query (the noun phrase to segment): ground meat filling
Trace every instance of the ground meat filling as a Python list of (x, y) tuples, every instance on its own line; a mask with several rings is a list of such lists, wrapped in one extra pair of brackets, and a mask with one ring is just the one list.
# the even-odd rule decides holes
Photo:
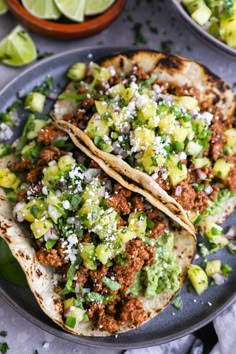
[[(121, 263), (119, 255), (114, 258), (110, 266), (101, 264), (97, 259), (97, 269), (93, 270), (89, 270), (81, 263), (76, 271), (73, 282), (75, 288), (83, 288), (90, 292), (94, 292), (108, 298), (108, 301), (104, 303), (99, 303), (95, 301), (85, 302), (84, 307), (88, 316), (92, 321), (95, 328), (112, 333), (119, 331), (122, 326), (131, 328), (140, 326), (147, 318), (147, 315), (140, 300), (129, 295), (127, 291), (134, 281), (137, 273), (145, 266), (148, 266), (156, 263), (155, 247), (145, 244), (139, 237), (126, 242), (125, 249)], [(44, 265), (55, 267), (60, 279), (55, 285), (55, 292), (59, 293), (63, 290), (68, 279), (67, 274), (70, 264), (66, 254), (67, 241), (62, 239), (51, 249), (46, 249), (43, 242), (39, 240), (35, 240), (34, 244), (39, 262)], [(120, 226), (127, 224), (128, 216), (130, 212), (139, 211), (144, 211), (145, 207), (143, 199), (139, 196), (124, 188), (119, 183), (114, 183), (113, 192), (106, 200), (107, 205), (119, 211), (120, 217), (117, 222)], [(165, 224), (161, 221), (159, 210), (152, 208), (146, 211), (146, 215), (156, 223), (150, 233), (149, 237), (155, 238), (159, 235), (164, 233), (165, 229)], [(116, 290), (111, 290), (103, 281), (104, 276), (119, 283), (122, 286)], [(93, 242), (95, 236), (90, 232), (86, 232), (77, 242)]]

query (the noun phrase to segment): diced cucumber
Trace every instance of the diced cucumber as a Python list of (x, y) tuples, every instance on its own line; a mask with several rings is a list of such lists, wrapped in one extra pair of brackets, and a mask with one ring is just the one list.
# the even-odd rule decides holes
[(25, 103), (25, 108), (31, 110), (29, 111), (41, 113), (43, 112), (46, 98), (46, 96), (39, 92), (31, 92), (26, 96)]
[(68, 71), (67, 76), (67, 77), (73, 81), (78, 81), (84, 79), (84, 78), (86, 75), (86, 71), (87, 67), (85, 63), (80, 63), (80, 62), (72, 65)]
[(207, 289), (208, 285), (208, 279), (207, 275), (204, 271), (200, 266), (191, 264), (189, 267), (188, 272), (188, 276), (194, 288), (198, 295), (200, 295)]
[(221, 261), (219, 260), (212, 260), (214, 261), (209, 261), (206, 263), (206, 267), (205, 270), (206, 274), (210, 277), (216, 273), (221, 273)]
[(214, 175), (222, 179), (224, 179), (228, 176), (230, 169), (234, 166), (233, 164), (226, 161), (222, 158), (219, 158), (215, 163), (213, 167), (213, 171)]

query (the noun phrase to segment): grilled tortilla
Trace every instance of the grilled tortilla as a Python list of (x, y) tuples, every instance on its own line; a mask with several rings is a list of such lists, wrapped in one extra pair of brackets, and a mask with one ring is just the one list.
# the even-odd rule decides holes
[(199, 63), (179, 57), (151, 51), (139, 51), (133, 54), (119, 54), (103, 60), (97, 65), (93, 63), (88, 64), (86, 74), (83, 79), (71, 82), (55, 105), (53, 115), (60, 125), (69, 129), (97, 156), (101, 158), (120, 174), (130, 177), (133, 181), (153, 195), (161, 203), (186, 224), (189, 231), (192, 226), (188, 218), (198, 224), (201, 230), (205, 228), (206, 218), (212, 222), (221, 223), (235, 209), (236, 203), (235, 190), (236, 169), (235, 164), (236, 139), (235, 118), (235, 95), (225, 82)]
[[(196, 238), (158, 210), (159, 204), (151, 194), (121, 176), (82, 144), (74, 135), (70, 133), (71, 142), (65, 133), (59, 131), (50, 123), (41, 130), (38, 138), (31, 139), (30, 148), (40, 140), (39, 156), (33, 160), (33, 166), (27, 166), (24, 155), (26, 148), (22, 151), (20, 159), (13, 154), (1, 160), (0, 171), (1, 177), (0, 184), (5, 188), (0, 190), (1, 205), (0, 210), (0, 235), (8, 244), (14, 256), (20, 264), (26, 275), (30, 287), (41, 308), (51, 319), (65, 330), (77, 335), (104, 336), (127, 331), (139, 326), (155, 316), (166, 307), (182, 286), (196, 249)], [(131, 291), (138, 274), (146, 279), (147, 284), (141, 283), (141, 289)], [(168, 266), (155, 287), (155, 263), (159, 268)], [(19, 203), (10, 202), (6, 197), (10, 189), (17, 190)], [(55, 148), (53, 144), (57, 140), (66, 142), (63, 149)], [(150, 292), (148, 273), (151, 266), (154, 273), (150, 285), (154, 294)], [(129, 285), (122, 268), (129, 272), (129, 279), (133, 278)], [(117, 197), (123, 202), (122, 206), (116, 203)], [(18, 178), (12, 171), (21, 172)], [(106, 222), (100, 225), (105, 214)], [(168, 260), (164, 259), (169, 252)], [(49, 145), (48, 137), (52, 137)], [(70, 147), (70, 153), (65, 149)]]

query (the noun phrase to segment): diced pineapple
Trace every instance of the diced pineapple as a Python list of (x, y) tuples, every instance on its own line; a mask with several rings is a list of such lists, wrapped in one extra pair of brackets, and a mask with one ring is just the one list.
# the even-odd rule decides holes
[(90, 119), (88, 123), (86, 130), (85, 128), (85, 133), (88, 134), (89, 137), (93, 139), (97, 136), (103, 137), (109, 135), (109, 127), (108, 122), (102, 119), (101, 116), (95, 113)]
[(227, 147), (233, 150), (232, 151), (234, 154), (236, 151), (236, 129), (234, 128), (230, 128), (232, 129), (229, 129), (225, 131), (224, 130), (224, 134), (228, 137), (227, 138), (225, 145)]
[(197, 158), (193, 160), (193, 163), (196, 169), (199, 169), (210, 165), (210, 160), (206, 157), (202, 157), (204, 158)]
[(32, 223), (33, 222), (37, 219), (41, 219), (45, 210), (46, 204), (45, 206), (45, 202), (41, 200), (36, 200), (34, 199), (27, 203), (22, 210), (22, 215), (24, 218), (26, 220)]
[(99, 206), (95, 204), (88, 203), (84, 203), (77, 213), (77, 216), (82, 224), (86, 227), (88, 228), (93, 226), (99, 219), (101, 210)]
[(85, 63), (78, 62), (78, 63), (73, 64), (68, 71), (67, 76), (67, 77), (73, 81), (79, 81), (83, 79), (86, 75), (86, 71), (87, 67)]
[(168, 114), (163, 114), (160, 119), (159, 124), (159, 128), (162, 133), (166, 134), (170, 134), (170, 132), (174, 129), (172, 129), (174, 125), (175, 117), (171, 114), (166, 113)]
[(233, 164), (226, 161), (223, 158), (219, 158), (215, 163), (213, 167), (213, 171), (214, 175), (222, 179), (225, 179), (227, 177), (230, 170), (234, 165)]
[(120, 227), (117, 232), (117, 235), (118, 239), (124, 243), (126, 243), (130, 241), (132, 239), (136, 238), (137, 236), (137, 232), (128, 228), (129, 227)]
[(155, 140), (155, 132), (152, 130), (148, 129), (144, 127), (139, 127), (134, 130), (134, 146), (136, 147), (136, 151), (139, 151), (145, 149), (149, 146), (154, 144)]
[(107, 81), (110, 77), (111, 76), (110, 72), (108, 68), (101, 67), (98, 65), (94, 63), (93, 62), (90, 66), (91, 70), (91, 74), (96, 80), (101, 81)]
[(170, 156), (166, 163), (166, 167), (168, 171), (170, 181), (173, 187), (177, 185), (182, 181), (187, 178), (187, 175), (188, 173), (186, 165), (181, 163), (177, 156), (171, 155), (173, 156)]
[(125, 88), (123, 84), (119, 83), (109, 88), (108, 93), (109, 91), (109, 95), (113, 96), (111, 97), (119, 96), (123, 96), (124, 92), (125, 92)]
[(173, 132), (172, 135), (172, 140), (175, 141), (184, 142), (188, 134), (188, 129), (184, 127), (175, 127)]
[(109, 112), (111, 111), (111, 107), (109, 106), (108, 102), (104, 101), (95, 101), (95, 105), (98, 113), (101, 117), (105, 114), (103, 113)]
[(208, 279), (207, 275), (204, 271), (200, 266), (191, 264), (189, 267), (188, 272), (188, 276), (194, 288), (198, 295), (200, 295), (207, 289), (208, 285)]
[(210, 277), (216, 273), (221, 273), (221, 261), (219, 260), (212, 260), (214, 261), (209, 261), (206, 263), (206, 267), (205, 270), (206, 274)]
[(128, 104), (134, 95), (135, 91), (135, 89), (130, 87), (126, 88), (125, 88), (121, 95), (123, 99), (124, 99), (126, 104), (128, 105)]
[(198, 106), (198, 102), (194, 97), (188, 96), (179, 96), (181, 97), (176, 97), (174, 101), (174, 105), (179, 108), (184, 108), (190, 111), (191, 111), (197, 108)]
[(152, 129), (158, 126), (159, 120), (155, 120), (156, 114), (157, 104), (153, 101), (149, 100), (148, 102), (143, 105), (142, 106), (138, 111), (138, 118), (142, 120), (143, 123), (147, 125), (148, 128)]
[(201, 153), (203, 149), (202, 145), (199, 144), (194, 142), (195, 141), (189, 141), (189, 142), (186, 147), (186, 152), (188, 155), (197, 156)]
[(72, 168), (76, 163), (75, 159), (72, 157), (68, 155), (64, 155), (63, 157), (62, 155), (58, 161), (58, 166), (61, 171), (66, 172), (70, 171)]
[(222, 227), (217, 224), (213, 222), (205, 220), (203, 225), (202, 227), (203, 231), (209, 242), (220, 248), (221, 248), (225, 247), (228, 243), (229, 242), (227, 238), (224, 235), (224, 233)]
[(104, 243), (101, 243), (96, 247), (95, 252), (97, 258), (103, 265), (107, 264), (108, 260), (111, 258), (112, 254), (111, 250), (108, 244)]
[(115, 233), (117, 229), (117, 223), (119, 216), (119, 214), (114, 210), (112, 211), (108, 209), (104, 214), (100, 215), (99, 219), (95, 224), (92, 229), (93, 232), (97, 234), (100, 238), (102, 240), (103, 240)]
[(87, 242), (83, 242), (79, 244), (78, 249), (81, 257), (86, 268), (90, 270), (95, 270), (97, 267), (96, 262), (95, 249), (95, 245), (91, 243)]
[(44, 220), (35, 220), (30, 226), (31, 229), (33, 233), (35, 238), (38, 239), (42, 237), (49, 229), (53, 227), (53, 226), (52, 222), (46, 219)]
[(144, 152), (139, 162), (141, 163), (147, 173), (150, 174), (154, 172), (158, 166), (163, 166), (164, 162), (165, 162), (165, 158), (163, 155), (159, 154), (155, 154), (155, 151), (154, 151), (152, 146), (148, 146), (146, 150)]
[(59, 178), (59, 169), (57, 164), (54, 165), (46, 167), (43, 172), (44, 173), (43, 182), (43, 184), (49, 187), (53, 185), (55, 181)]
[(37, 112), (39, 113), (43, 112), (46, 98), (46, 96), (39, 92), (31, 92), (26, 96), (25, 103), (25, 108), (28, 109), (33, 112)]
[(27, 139), (30, 140), (34, 139), (39, 135), (37, 134), (41, 131), (40, 130), (44, 128), (44, 127), (47, 123), (47, 121), (45, 120), (35, 119), (32, 124), (33, 128), (33, 129), (30, 130), (27, 135)]
[(12, 172), (7, 168), (0, 168), (0, 187), (12, 189), (16, 189), (18, 187), (20, 183), (20, 179)]
[(123, 127), (125, 122), (127, 122), (127, 119), (124, 114), (123, 110), (122, 110), (118, 112), (113, 112), (111, 113), (112, 121), (112, 128), (118, 132), (120, 132), (122, 128)]
[(146, 216), (143, 212), (139, 211), (135, 212), (130, 213), (128, 220), (128, 229), (136, 232), (136, 236), (140, 236), (144, 234), (145, 234), (147, 225), (147, 220)]
[(87, 203), (88, 204), (95, 204), (99, 205), (100, 202), (104, 196), (105, 190), (105, 186), (103, 186), (99, 183), (89, 183), (91, 184), (87, 184), (84, 191), (82, 195), (82, 201)]

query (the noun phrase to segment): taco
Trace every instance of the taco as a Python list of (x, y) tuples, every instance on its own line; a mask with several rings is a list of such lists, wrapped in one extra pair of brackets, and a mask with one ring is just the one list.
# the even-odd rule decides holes
[(104, 336), (126, 331), (137, 327), (154, 317), (167, 306), (182, 286), (196, 249), (196, 238), (158, 210), (156, 198), (121, 176), (82, 144), (73, 134), (68, 135), (59, 129), (52, 123), (39, 120), (30, 115), (29, 120), (31, 124), (26, 123), (23, 135), (17, 144), (13, 154), (1, 159), (0, 174), (1, 197), (0, 216), (0, 235), (8, 244), (14, 256), (19, 262), (26, 275), (30, 288), (43, 311), (55, 322), (64, 329), (74, 334), (92, 336)]
[[(72, 81), (56, 103), (52, 114), (59, 124), (73, 132), (97, 156), (101, 158), (114, 169), (121, 174), (129, 177), (156, 198), (191, 227), (188, 218), (197, 225), (198, 230), (204, 230), (212, 244), (225, 245), (227, 241), (223, 238), (218, 242), (210, 230), (220, 223), (235, 209), (236, 201), (235, 193), (236, 189), (236, 158), (235, 97), (233, 92), (224, 81), (196, 62), (179, 57), (151, 51), (139, 51), (133, 54), (119, 54), (101, 61), (99, 65), (93, 62), (86, 65), (79, 62), (70, 68), (68, 75)], [(221, 235), (223, 230), (218, 228)], [(84, 65), (84, 71), (80, 70)]]

